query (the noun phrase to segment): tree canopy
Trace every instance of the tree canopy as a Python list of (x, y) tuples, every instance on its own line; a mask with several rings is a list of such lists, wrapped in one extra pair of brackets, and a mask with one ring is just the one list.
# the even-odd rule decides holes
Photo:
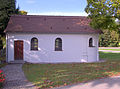
[(98, 29), (103, 29), (103, 30), (105, 29), (114, 30), (118, 31), (120, 28), (120, 0), (87, 0), (87, 5), (85, 9), (85, 10), (88, 14), (88, 17), (92, 19), (91, 23), (90, 24), (93, 28)]
[(5, 43), (5, 39), (2, 40), (2, 38), (6, 38), (1, 36), (5, 36), (4, 30), (6, 27), (8, 23), (10, 16), (14, 14), (25, 15), (28, 13), (25, 11), (20, 11), (18, 6), (18, 8), (16, 8), (16, 0), (0, 0), (0, 49), (4, 48), (3, 47), (3, 40)]
[(20, 10), (18, 14), (21, 15), (27, 15), (28, 12), (27, 12), (23, 10), (21, 10), (21, 12)]
[(18, 6), (18, 8), (16, 8), (16, 0), (0, 0), (0, 35), (3, 35), (4, 34), (4, 30), (6, 27), (8, 23), (10, 16), (14, 14), (25, 15), (28, 13), (25, 11), (20, 11)]
[(10, 15), (14, 14), (16, 9), (15, 2), (15, 0), (0, 0), (0, 34), (2, 34), (7, 25)]

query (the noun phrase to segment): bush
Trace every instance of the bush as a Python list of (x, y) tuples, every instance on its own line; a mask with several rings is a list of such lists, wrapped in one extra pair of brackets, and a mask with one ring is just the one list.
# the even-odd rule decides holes
[(6, 55), (6, 48), (5, 48), (1, 50), (0, 51), (0, 57), (5, 57)]
[(4, 75), (2, 70), (0, 70), (0, 88), (3, 87), (3, 83), (5, 82), (5, 75)]
[(0, 51), (0, 64), (3, 63), (5, 63), (6, 59), (5, 61), (6, 57), (6, 48), (5, 48), (1, 50)]
[(102, 47), (120, 47), (120, 43), (119, 45), (120, 39), (120, 34), (115, 31), (111, 30), (113, 31), (108, 30), (104, 30), (103, 32), (104, 33), (100, 35), (99, 38), (99, 46)]

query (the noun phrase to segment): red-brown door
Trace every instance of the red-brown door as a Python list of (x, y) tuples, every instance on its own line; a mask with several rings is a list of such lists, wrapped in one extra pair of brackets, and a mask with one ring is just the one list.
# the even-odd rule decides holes
[(17, 40), (19, 41), (14, 41), (14, 59), (17, 60), (23, 60), (23, 41)]

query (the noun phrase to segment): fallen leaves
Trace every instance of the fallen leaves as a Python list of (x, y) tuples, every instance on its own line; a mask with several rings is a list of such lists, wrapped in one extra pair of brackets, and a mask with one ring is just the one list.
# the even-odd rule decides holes
[[(32, 70), (28, 72), (26, 71), (25, 73), (28, 78), (30, 78), (31, 82), (38, 82), (35, 84), (41, 88), (39, 89), (51, 88), (61, 86), (65, 86), (71, 84), (73, 84), (81, 82), (85, 82), (91, 80), (107, 77), (111, 76), (115, 76), (120, 75), (120, 63), (115, 61), (113, 62), (97, 63), (82, 63), (66, 64), (37, 64), (33, 66), (32, 65), (34, 64), (30, 64), (26, 66), (26, 64), (24, 64), (25, 71), (28, 67), (30, 69), (28, 70)], [(31, 76), (33, 77), (30, 77)]]

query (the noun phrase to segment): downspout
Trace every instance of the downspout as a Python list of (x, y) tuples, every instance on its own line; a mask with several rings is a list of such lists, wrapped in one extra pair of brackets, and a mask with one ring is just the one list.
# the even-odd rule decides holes
[(101, 61), (99, 59), (99, 35), (98, 33), (97, 40), (97, 61)]
[(6, 32), (6, 62), (8, 62), (8, 34)]

